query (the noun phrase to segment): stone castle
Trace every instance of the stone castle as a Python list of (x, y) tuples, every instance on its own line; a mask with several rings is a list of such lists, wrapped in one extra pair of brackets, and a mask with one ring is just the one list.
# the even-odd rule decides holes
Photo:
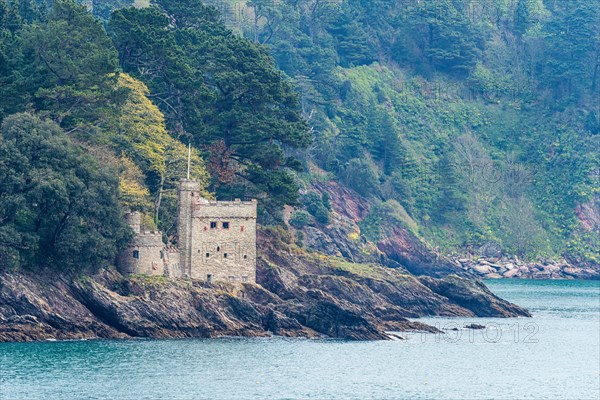
[(178, 189), (178, 209), (177, 224), (178, 240), (177, 247), (166, 246), (163, 241), (161, 231), (143, 231), (141, 223), (141, 215), (138, 211), (126, 214), (127, 221), (134, 231), (136, 235), (130, 244), (118, 257), (119, 270), (125, 274), (140, 274), (166, 276), (173, 278), (187, 277), (212, 282), (222, 281), (235, 284), (256, 282), (256, 229), (257, 201), (212, 201), (201, 197), (199, 182), (187, 179), (180, 182)]

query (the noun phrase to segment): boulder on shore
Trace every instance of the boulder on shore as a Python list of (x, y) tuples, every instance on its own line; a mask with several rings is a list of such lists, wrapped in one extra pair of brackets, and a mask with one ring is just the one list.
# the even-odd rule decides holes
[(492, 273), (495, 273), (496, 271), (495, 269), (488, 265), (476, 265), (472, 267), (473, 271), (474, 271), (480, 274), (484, 275)]
[(503, 275), (504, 278), (510, 278), (517, 277), (519, 273), (519, 270), (515, 268), (513, 269), (507, 270)]
[(500, 279), (503, 277), (499, 274), (494, 272), (495, 273), (490, 273), (485, 275), (485, 278), (490, 279)]

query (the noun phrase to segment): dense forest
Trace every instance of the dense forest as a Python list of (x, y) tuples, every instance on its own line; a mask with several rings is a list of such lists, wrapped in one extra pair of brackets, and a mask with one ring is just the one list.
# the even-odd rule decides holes
[(269, 47), (279, 66), (294, 81), (301, 96), (302, 112), (316, 138), (304, 157), (312, 174), (305, 175), (305, 181), (334, 178), (372, 200), (372, 214), (362, 224), (362, 234), (375, 241), (380, 221), (399, 221), (445, 252), (464, 253), (485, 243), (498, 243), (507, 253), (528, 257), (556, 257), (567, 252), (575, 259), (593, 259), (598, 263), (599, 231), (582, 229), (577, 213), (582, 204), (599, 204), (600, 128), (600, 3), (586, 0), (455, 0), (421, 1), (358, 0), (336, 1), (302, 0), (260, 1), (241, 2), (212, 1), (231, 27), (250, 39)]
[(0, 266), (59, 265), (66, 270), (109, 265), (129, 234), (120, 216), (125, 208), (145, 211), (147, 227), (159, 228), (174, 241), (175, 183), (186, 175), (187, 144), (193, 147), (192, 176), (201, 181), (207, 197), (260, 199), (260, 223), (267, 225), (285, 224), (284, 205), (297, 207), (289, 223), (296, 228), (329, 223), (330, 200), (311, 189), (319, 181), (334, 180), (369, 199), (371, 213), (360, 223), (362, 236), (374, 242), (388, 224), (401, 224), (442, 252), (463, 252), (486, 243), (499, 243), (506, 252), (528, 258), (565, 256), (580, 261), (600, 262), (597, 252), (600, 245), (599, 233), (583, 225), (577, 211), (587, 204), (600, 202), (599, 167), (600, 3), (586, 0), (441, 0), (432, 2), (399, 0), (275, 0), (229, 1), (160, 0), (145, 4), (116, 0), (96, 0), (80, 5), (70, 0), (0, 0)]

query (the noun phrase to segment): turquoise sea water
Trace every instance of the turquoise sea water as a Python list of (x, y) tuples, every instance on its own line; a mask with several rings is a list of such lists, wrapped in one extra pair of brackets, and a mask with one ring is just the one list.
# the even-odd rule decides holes
[[(232, 338), (205, 340), (142, 340), (110, 341), (106, 340), (0, 344), (0, 399), (261, 399), (266, 398), (289, 399), (552, 399), (600, 399), (600, 282), (502, 280), (486, 282), (495, 293), (531, 310), (535, 317), (528, 319), (452, 319), (432, 318), (423, 320), (447, 330), (447, 335), (410, 333), (405, 341), (355, 342), (329, 340), (254, 339)], [(488, 326), (485, 330), (451, 330), (472, 322)]]

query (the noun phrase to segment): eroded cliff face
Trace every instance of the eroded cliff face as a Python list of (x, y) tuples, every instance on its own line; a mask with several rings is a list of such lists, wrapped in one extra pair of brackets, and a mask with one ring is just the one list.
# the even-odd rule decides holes
[(344, 187), (333, 181), (315, 183), (311, 189), (321, 194), (327, 193), (332, 204), (331, 221), (326, 227), (317, 223), (302, 229), (303, 243), (307, 249), (326, 254), (341, 257), (353, 262), (381, 264), (393, 268), (400, 268), (416, 275), (425, 275), (437, 277), (442, 277), (451, 274), (455, 274), (467, 277), (474, 276), (448, 258), (429, 250), (423, 241), (412, 233), (409, 228), (391, 221), (382, 221), (379, 240), (370, 243), (361, 233), (359, 223), (365, 219), (369, 213), (370, 203), (354, 191)]
[(402, 269), (392, 269), (376, 265), (350, 263), (342, 259), (305, 251), (297, 247), (289, 233), (282, 230), (259, 231), (258, 285), (245, 284), (240, 290), (226, 284), (213, 284), (192, 280), (171, 280), (161, 277), (124, 277), (114, 270), (102, 270), (92, 276), (74, 278), (7, 272), (0, 273), (0, 341), (20, 341), (56, 339), (151, 337), (163, 338), (278, 335), (296, 337), (329, 337), (362, 340), (387, 339), (386, 331), (422, 330), (435, 331), (433, 327), (408, 319), (427, 315), (512, 317), (529, 315), (527, 311), (496, 297), (482, 285), (453, 275), (440, 279), (414, 276)]

